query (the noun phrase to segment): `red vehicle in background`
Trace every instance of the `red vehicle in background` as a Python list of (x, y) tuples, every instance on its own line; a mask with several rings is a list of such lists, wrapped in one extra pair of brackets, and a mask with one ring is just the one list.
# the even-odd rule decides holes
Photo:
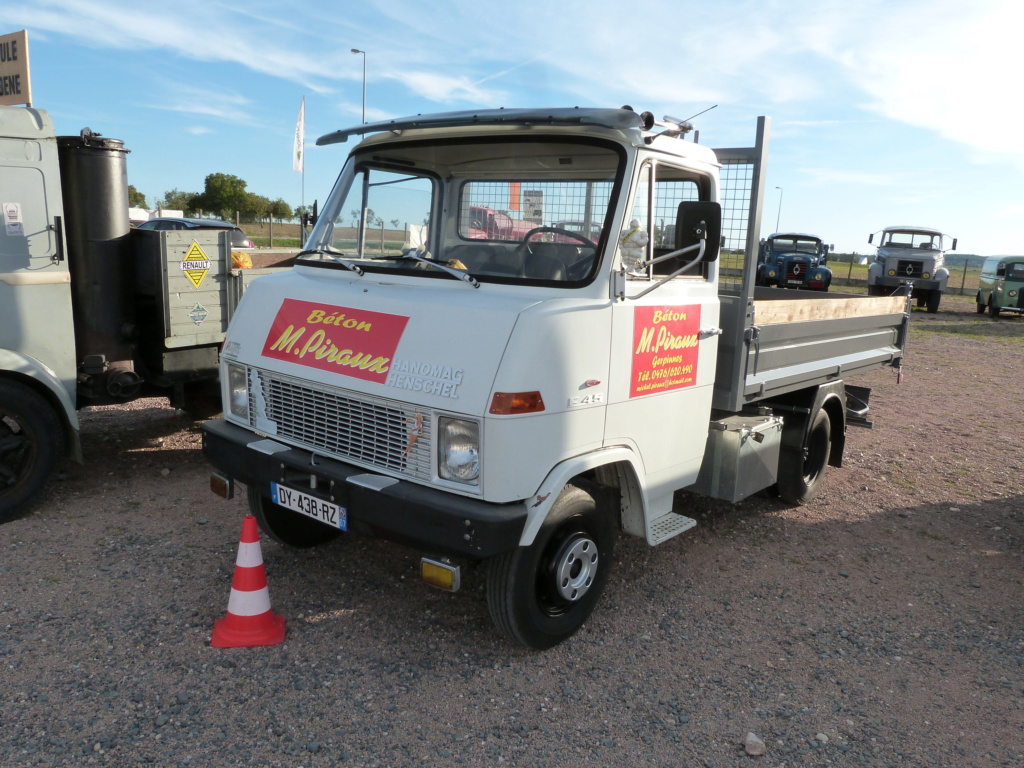
[(514, 219), (506, 213), (483, 206), (470, 206), (470, 216), (468, 229), (463, 236), (470, 239), (509, 241), (520, 241), (529, 232), (538, 226), (535, 222), (519, 219)]

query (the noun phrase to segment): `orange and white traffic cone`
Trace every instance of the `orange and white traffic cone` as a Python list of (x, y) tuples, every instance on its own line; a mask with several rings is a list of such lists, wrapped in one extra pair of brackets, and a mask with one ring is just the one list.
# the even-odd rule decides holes
[(268, 646), (282, 643), (285, 635), (285, 620), (282, 616), (272, 613), (256, 518), (249, 515), (244, 518), (239, 548), (226, 617), (215, 622), (211, 645), (218, 648)]

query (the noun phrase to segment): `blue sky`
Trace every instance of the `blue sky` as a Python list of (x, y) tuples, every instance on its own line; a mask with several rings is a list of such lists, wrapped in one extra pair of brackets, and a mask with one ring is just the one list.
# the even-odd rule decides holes
[[(169, 190), (202, 191), (206, 175), (218, 172), (241, 176), (252, 192), (298, 204), (327, 196), (349, 145), (313, 146), (319, 135), (362, 122), (363, 57), (350, 49), (366, 50), (367, 121), (418, 113), (495, 107), (622, 106), (685, 118), (717, 104), (694, 122), (703, 145), (750, 146), (759, 114), (773, 118), (762, 236), (778, 228), (818, 234), (844, 252), (872, 253), (866, 235), (892, 223), (934, 226), (959, 239), (958, 253), (1024, 253), (1019, 223), (1024, 219), (1024, 103), (1019, 11), (1006, 0), (861, 0), (857, 3), (824, 0), (656, 0), (635, 4), (601, 0), (475, 0), (370, 0), (366, 2), (185, 0), (167, 3), (73, 0), (5, 0), (0, 34), (28, 29), (34, 106), (51, 112), (59, 134), (77, 134), (83, 127), (126, 142), (129, 180), (153, 204)], [(290, 153), (301, 98), (306, 97), (306, 174), (293, 172)]]

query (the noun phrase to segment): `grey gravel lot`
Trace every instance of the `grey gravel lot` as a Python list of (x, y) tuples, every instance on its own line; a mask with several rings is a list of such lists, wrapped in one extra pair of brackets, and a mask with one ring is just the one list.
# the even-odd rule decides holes
[[(209, 646), (213, 623), (225, 614), (245, 504), (243, 496), (228, 503), (209, 493), (197, 425), (154, 399), (82, 413), (87, 465), (68, 467), (37, 511), (0, 527), (0, 765), (445, 766), (1024, 766), (1024, 462), (1020, 452), (1024, 319), (975, 316), (970, 305), (946, 300), (938, 316), (915, 312), (906, 381), (898, 387), (892, 371), (877, 371), (857, 382), (873, 386), (875, 430), (849, 430), (846, 466), (830, 470), (823, 494), (798, 510), (761, 496), (733, 506), (681, 494), (677, 502), (699, 520), (699, 527), (653, 550), (637, 539), (619, 537), (610, 587), (590, 622), (570, 641), (541, 654), (506, 643), (489, 624), (481, 568), (464, 572), (464, 589), (455, 596), (426, 587), (417, 578), (418, 553), (386, 542), (347, 537), (312, 551), (291, 551), (262, 538), (272, 608), (287, 619), (287, 641), (277, 647), (219, 650)], [(743, 750), (748, 732), (765, 742), (765, 756), (751, 757)]]

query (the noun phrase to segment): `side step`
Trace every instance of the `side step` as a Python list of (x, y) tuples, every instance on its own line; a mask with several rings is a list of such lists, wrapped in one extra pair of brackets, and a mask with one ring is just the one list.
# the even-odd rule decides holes
[(674, 512), (670, 512), (648, 522), (647, 541), (649, 545), (653, 546), (663, 542), (696, 526), (696, 520)]

